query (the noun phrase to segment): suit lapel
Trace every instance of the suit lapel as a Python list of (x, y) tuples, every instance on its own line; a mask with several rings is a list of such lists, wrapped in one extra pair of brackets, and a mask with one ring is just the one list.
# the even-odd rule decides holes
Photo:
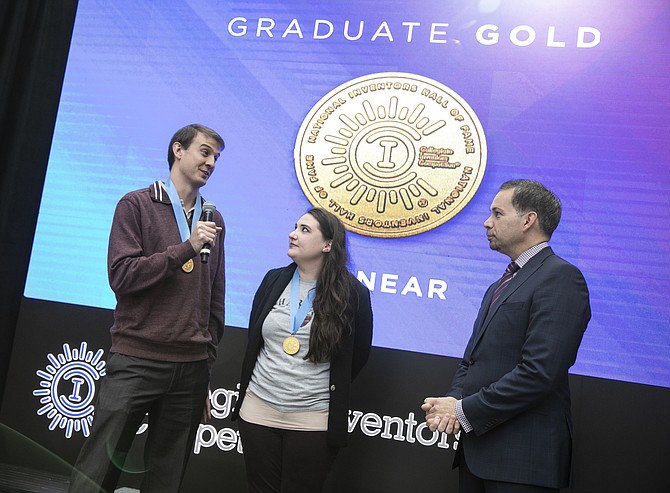
[[(478, 329), (475, 345), (480, 341), (494, 316), (502, 303), (512, 294), (524, 284), (537, 270), (542, 264), (546, 258), (553, 254), (553, 250), (549, 247), (543, 249), (529, 260), (517, 273), (493, 305), (491, 305), (485, 315), (478, 317), (483, 319), (483, 321)], [(483, 311), (488, 306), (493, 295), (494, 287), (497, 282), (489, 288), (485, 296), (484, 302), (482, 306)]]

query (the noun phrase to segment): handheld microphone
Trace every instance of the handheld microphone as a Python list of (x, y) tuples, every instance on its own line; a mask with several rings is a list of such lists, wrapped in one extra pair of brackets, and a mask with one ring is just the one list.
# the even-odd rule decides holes
[[(213, 221), (214, 213), (216, 211), (216, 207), (214, 203), (210, 201), (207, 201), (203, 204), (202, 209), (203, 221), (207, 221), (209, 222)], [(201, 263), (208, 263), (209, 255), (210, 257), (211, 247), (210, 243), (205, 243), (200, 251)]]

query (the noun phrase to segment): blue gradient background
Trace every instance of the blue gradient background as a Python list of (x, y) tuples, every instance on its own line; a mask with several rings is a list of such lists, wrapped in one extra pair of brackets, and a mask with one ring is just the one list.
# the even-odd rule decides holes
[[(223, 134), (227, 147), (202, 195), (215, 202), (227, 221), (227, 325), (245, 327), (254, 291), (267, 269), (286, 264), (287, 237), (297, 218), (310, 207), (294, 174), (293, 149), (298, 129), (312, 106), (326, 93), (350, 79), (375, 72), (402, 71), (433, 78), (459, 93), (480, 117), (488, 140), (488, 167), (478, 194), (454, 219), (428, 233), (402, 239), (378, 239), (349, 234), (354, 271), (398, 274), (398, 294), (411, 276), (417, 276), (424, 296), (381, 293), (378, 282), (373, 294), (376, 346), (458, 357), (463, 353), (483, 292), (503, 271), (508, 259), (489, 250), (482, 224), (501, 181), (524, 176), (544, 182), (562, 198), (565, 215), (551, 242), (556, 252), (582, 269), (591, 290), (593, 317), (572, 371), (579, 374), (670, 387), (670, 246), (670, 170), (670, 6), (666, 0), (501, 1), (225, 1), (80, 0), (25, 290), (25, 297), (106, 308), (115, 304), (106, 276), (107, 239), (114, 208), (122, 194), (168, 176), (166, 147), (175, 129), (194, 121), (210, 126)], [(537, 40), (528, 47), (513, 46), (507, 35), (512, 27), (526, 24), (537, 31)], [(575, 47), (578, 26), (595, 26), (602, 34), (599, 46), (588, 49)], [(487, 47), (475, 41), (476, 28), (486, 23), (500, 26), (500, 43)], [(447, 281), (446, 300), (426, 298), (429, 278)], [(336, 29), (329, 39), (312, 39), (315, 19), (332, 21)], [(448, 23), (446, 44), (428, 43), (431, 22)], [(240, 16), (249, 19), (247, 35), (236, 37), (227, 32), (230, 19)], [(352, 21), (351, 33), (365, 20), (362, 40), (348, 42), (341, 33), (345, 19)], [(256, 21), (261, 17), (275, 19), (274, 37), (256, 36)], [(566, 41), (566, 48), (546, 47), (547, 26), (556, 26), (557, 39)], [(304, 37), (281, 35), (294, 17), (299, 21)], [(371, 37), (384, 20), (395, 39)], [(410, 43), (401, 22), (420, 22)]]

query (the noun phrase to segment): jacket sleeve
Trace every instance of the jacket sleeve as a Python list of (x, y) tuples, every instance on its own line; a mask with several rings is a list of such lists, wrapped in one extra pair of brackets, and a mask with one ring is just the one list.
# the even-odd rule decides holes
[(239, 382), (240, 385), (238, 398), (236, 402), (231, 416), (231, 420), (236, 420), (238, 416), (244, 400), (246, 391), (254, 369), (259, 349), (263, 345), (261, 330), (263, 320), (261, 320), (262, 314), (267, 308), (267, 299), (280, 274), (281, 269), (273, 269), (266, 273), (254, 296), (251, 309), (247, 334), (247, 344), (242, 364)]
[(368, 360), (371, 348), (373, 335), (373, 316), (369, 290), (357, 281), (357, 308), (354, 325), (354, 345), (352, 363), (352, 380), (356, 377)]
[[(147, 252), (143, 237), (142, 215), (140, 209), (140, 205), (127, 196), (119, 201), (116, 208), (110, 233), (108, 253), (108, 273), (110, 286), (117, 296), (136, 293), (160, 283), (171, 276), (189, 259), (195, 257), (196, 253), (188, 241), (168, 246), (165, 250), (156, 252)], [(165, 225), (154, 225), (159, 228)]]
[(277, 273), (277, 269), (272, 269), (266, 273), (255, 294), (252, 303), (251, 312), (250, 312), (248, 328), (250, 332), (256, 325), (261, 314), (262, 308), (265, 304), (265, 300), (268, 294), (268, 290), (272, 288), (272, 279), (276, 277)]

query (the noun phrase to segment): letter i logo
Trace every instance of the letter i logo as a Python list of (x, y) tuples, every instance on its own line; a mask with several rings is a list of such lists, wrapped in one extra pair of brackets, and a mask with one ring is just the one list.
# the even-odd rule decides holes
[(93, 403), (96, 389), (95, 382), (105, 375), (105, 362), (102, 358), (103, 350), (99, 349), (95, 354), (87, 349), (87, 342), (82, 342), (79, 348), (71, 349), (67, 343), (63, 345), (63, 353), (57, 355), (47, 354), (49, 363), (44, 370), (39, 370), (35, 373), (41, 378), (40, 388), (33, 391), (33, 395), (40, 398), (41, 408), (36, 412), (40, 416), (44, 415), (51, 420), (49, 427), (51, 431), (57, 428), (64, 429), (66, 438), (71, 438), (74, 432), (80, 432), (87, 437), (93, 420), (94, 408)]

